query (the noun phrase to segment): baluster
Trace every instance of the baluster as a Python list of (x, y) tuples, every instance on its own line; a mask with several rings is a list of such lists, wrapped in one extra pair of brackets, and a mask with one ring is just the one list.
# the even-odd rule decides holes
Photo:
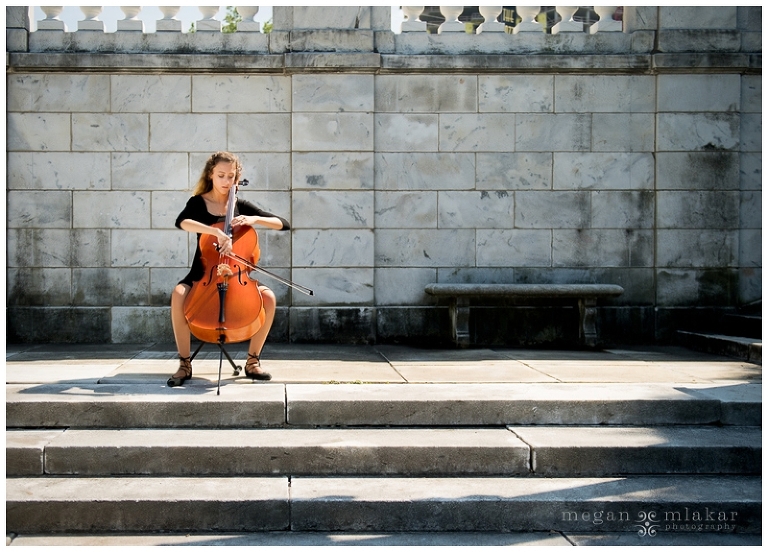
[(556, 24), (552, 27), (552, 34), (556, 34), (560, 32), (584, 32), (584, 24), (574, 21), (573, 17), (579, 7), (556, 7), (556, 11), (561, 16), (561, 21)]
[(479, 34), (483, 32), (505, 32), (505, 25), (497, 21), (498, 17), (502, 11), (503, 7), (483, 7), (481, 6), (478, 8), (485, 21), (477, 27), (476, 33)]
[(544, 26), (535, 20), (540, 11), (540, 6), (517, 6), (517, 11), (522, 20), (519, 24), (514, 27), (513, 33), (516, 34), (520, 32), (544, 32)]
[(260, 32), (260, 22), (256, 21), (255, 18), (260, 8), (251, 6), (247, 7), (242, 7), (238, 6), (236, 9), (238, 13), (243, 19), (237, 23), (237, 32)]
[(445, 17), (445, 21), (438, 27), (438, 34), (445, 32), (466, 32), (466, 28), (465, 24), (459, 21), (458, 18), (463, 11), (463, 6), (439, 6), (440, 13)]
[(80, 6), (80, 9), (86, 18), (78, 22), (77, 31), (99, 31), (104, 32), (104, 22), (100, 21), (98, 17), (102, 11), (102, 6)]
[(63, 6), (41, 6), (41, 9), (47, 17), (37, 23), (37, 30), (49, 30), (68, 31), (66, 25), (59, 17), (63, 10)]
[(425, 32), (427, 28), (426, 22), (420, 20), (419, 17), (424, 10), (424, 6), (419, 6), (415, 7), (411, 6), (403, 6), (402, 9), (406, 19), (401, 25), (401, 32), (411, 32), (418, 31)]
[(611, 32), (622, 31), (622, 22), (613, 19), (613, 15), (618, 7), (613, 6), (605, 7), (598, 7), (596, 6), (592, 8), (599, 15), (599, 20), (590, 27), (590, 34), (594, 34), (598, 32)]
[(214, 19), (214, 17), (218, 12), (220, 8), (219, 6), (199, 6), (198, 8), (203, 16), (203, 19), (196, 21), (196, 30), (199, 32), (207, 32), (212, 31), (221, 32), (222, 26), (222, 22)]
[(163, 32), (168, 31), (177, 32), (181, 32), (181, 21), (175, 18), (181, 7), (170, 7), (160, 6), (159, 8), (163, 14), (164, 17), (156, 22), (156, 32)]
[(124, 15), (124, 19), (117, 21), (117, 31), (136, 31), (145, 32), (144, 22), (137, 17), (142, 8), (139, 6), (119, 6)]

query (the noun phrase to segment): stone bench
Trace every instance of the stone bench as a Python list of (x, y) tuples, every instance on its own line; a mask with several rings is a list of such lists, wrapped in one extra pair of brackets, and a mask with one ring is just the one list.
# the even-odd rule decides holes
[(447, 297), (451, 299), (450, 312), (453, 342), (460, 347), (466, 347), (470, 345), (469, 322), (470, 299), (491, 297), (510, 298), (577, 299), (579, 308), (579, 338), (582, 346), (594, 348), (597, 344), (597, 332), (595, 323), (598, 298), (616, 297), (622, 294), (624, 290), (621, 286), (609, 284), (497, 284), (451, 283), (439, 284), (433, 283), (425, 286), (426, 293), (439, 297)]

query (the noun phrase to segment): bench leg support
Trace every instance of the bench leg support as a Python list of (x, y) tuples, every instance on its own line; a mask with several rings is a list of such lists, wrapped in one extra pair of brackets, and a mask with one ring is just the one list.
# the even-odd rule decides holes
[(579, 298), (579, 314), (580, 318), (579, 337), (581, 344), (586, 347), (593, 348), (597, 347), (597, 332), (596, 327), (597, 305), (597, 299), (594, 297)]
[(469, 298), (463, 297), (453, 298), (451, 303), (449, 312), (451, 321), (452, 335), (454, 343), (457, 347), (465, 348), (470, 345), (469, 326)]

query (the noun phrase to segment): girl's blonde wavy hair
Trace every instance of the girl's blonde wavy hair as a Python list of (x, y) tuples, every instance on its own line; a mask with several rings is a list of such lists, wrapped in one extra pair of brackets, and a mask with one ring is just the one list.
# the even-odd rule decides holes
[(229, 152), (220, 151), (211, 155), (208, 159), (197, 183), (195, 187), (193, 195), (201, 195), (211, 190), (213, 186), (212, 177), (212, 172), (215, 166), (221, 162), (231, 163), (234, 165), (236, 174), (235, 179), (239, 183), (242, 172), (242, 165), (237, 155)]

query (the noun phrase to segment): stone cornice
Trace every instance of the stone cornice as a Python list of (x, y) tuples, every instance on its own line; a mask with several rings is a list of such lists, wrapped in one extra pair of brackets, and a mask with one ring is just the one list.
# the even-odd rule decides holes
[(760, 74), (762, 70), (761, 54), (729, 53), (675, 53), (587, 55), (582, 54), (528, 55), (511, 54), (501, 55), (488, 54), (466, 55), (412, 55), (365, 53), (323, 53), (251, 54), (150, 53), (142, 54), (112, 53), (64, 53), (56, 52), (26, 53), (8, 53), (6, 58), (7, 72), (198, 73), (248, 73), (289, 74), (303, 72), (369, 73), (374, 74), (403, 73), (580, 73), (651, 74), (674, 73), (745, 73)]

